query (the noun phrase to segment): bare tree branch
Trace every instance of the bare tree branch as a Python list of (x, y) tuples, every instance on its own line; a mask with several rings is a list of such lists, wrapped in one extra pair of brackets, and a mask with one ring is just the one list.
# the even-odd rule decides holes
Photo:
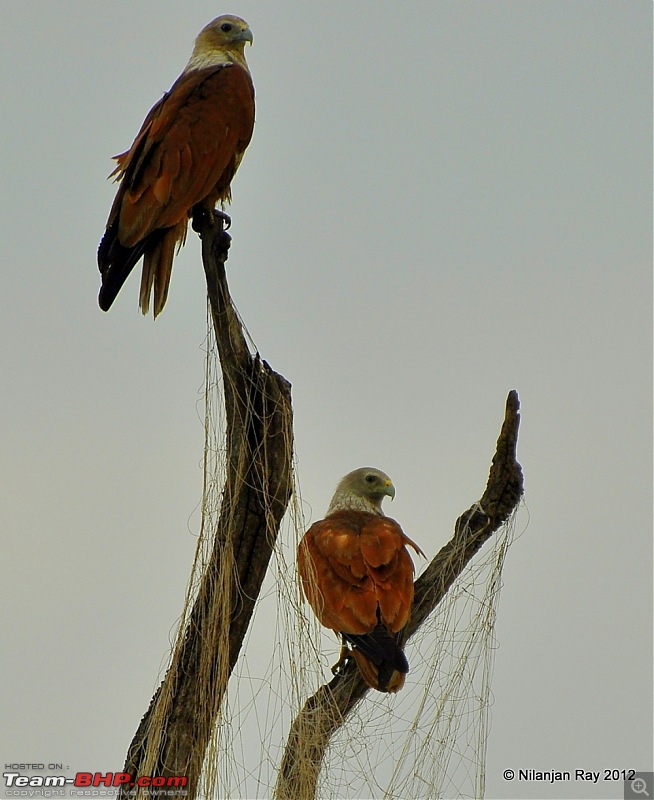
[[(518, 504), (523, 493), (523, 476), (521, 467), (515, 458), (520, 417), (517, 391), (508, 394), (504, 420), (493, 459), (486, 488), (480, 501), (462, 514), (456, 522), (453, 537), (437, 554), (415, 584), (415, 598), (411, 617), (405, 630), (407, 640), (415, 633), (442, 599), (473, 556), (509, 517)], [(344, 723), (348, 716), (369, 690), (351, 659), (346, 668), (309, 698), (291, 726), (275, 789), (275, 800), (313, 800), (326, 749), (332, 736)]]
[[(227, 287), (225, 265), (230, 238), (224, 229), (221, 214), (196, 216), (194, 226), (202, 237), (202, 253), (216, 340), (222, 369), (227, 428), (227, 474), (213, 548), (188, 619), (181, 645), (175, 649), (167, 675), (155, 694), (129, 748), (124, 771), (134, 776), (187, 776), (186, 798), (195, 798), (206, 750), (218, 715), (229, 677), (237, 660), (267, 568), (281, 522), (292, 493), (292, 412), (290, 384), (257, 355), (251, 355)], [(121, 798), (134, 797), (138, 788), (122, 787)]]

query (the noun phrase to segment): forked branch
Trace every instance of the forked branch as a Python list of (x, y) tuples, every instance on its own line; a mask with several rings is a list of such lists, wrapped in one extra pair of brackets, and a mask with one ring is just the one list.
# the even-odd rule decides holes
[[(473, 556), (510, 516), (517, 506), (523, 493), (523, 476), (521, 467), (515, 458), (520, 417), (517, 391), (511, 391), (507, 398), (505, 416), (490, 470), (487, 486), (480, 500), (462, 514), (456, 522), (452, 539), (437, 554), (415, 584), (415, 596), (412, 614), (406, 628), (406, 640), (416, 632), (442, 599)], [(309, 698), (292, 724), (281, 765), (275, 790), (275, 800), (312, 800), (316, 795), (317, 781), (329, 741), (368, 690), (354, 661), (350, 660), (346, 668)]]

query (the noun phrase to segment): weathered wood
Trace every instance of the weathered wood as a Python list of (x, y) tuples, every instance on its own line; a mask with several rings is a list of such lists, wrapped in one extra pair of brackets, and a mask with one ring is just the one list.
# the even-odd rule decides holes
[[(230, 237), (223, 229), (223, 216), (198, 215), (193, 222), (202, 239), (202, 254), (216, 341), (222, 370), (226, 419), (226, 480), (212, 549), (184, 633), (183, 644), (174, 651), (167, 675), (155, 694), (128, 751), (124, 771), (134, 776), (186, 776), (185, 797), (191, 800), (196, 796), (202, 765), (230, 675), (236, 663), (258, 597), (281, 522), (292, 493), (292, 410), (290, 384), (256, 354), (251, 354), (228, 290), (225, 268)], [(122, 788), (121, 797), (135, 798), (138, 788)]]

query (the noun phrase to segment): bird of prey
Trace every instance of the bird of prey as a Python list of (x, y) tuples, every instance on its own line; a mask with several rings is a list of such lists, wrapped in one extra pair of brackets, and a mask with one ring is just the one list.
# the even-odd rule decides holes
[(245, 42), (252, 42), (252, 34), (246, 22), (239, 17), (224, 15), (210, 22), (197, 36), (190, 60), (171, 88), (149, 112), (130, 149), (115, 158), (117, 165), (112, 175), (120, 183), (98, 251), (98, 264), (102, 279), (98, 305), (105, 311), (109, 309), (134, 266), (143, 257), (140, 302), (142, 313), (147, 314), (152, 294), (154, 318), (160, 313), (166, 303), (175, 249), (185, 241), (189, 217), (204, 210), (213, 213), (216, 204), (230, 201), (230, 184), (252, 135), (254, 124), (254, 89), (244, 53)]
[(364, 467), (350, 472), (338, 484), (324, 519), (314, 523), (303, 536), (298, 549), (298, 570), (305, 595), (321, 624), (341, 635), (343, 644), (340, 658), (332, 671), (337, 672), (347, 658), (354, 657), (365, 683), (381, 692), (396, 692), (402, 688), (409, 666), (403, 650), (403, 630), (409, 618), (414, 595), (414, 566), (406, 545), (424, 557), (422, 550), (405, 535), (397, 522), (385, 516), (381, 508), (384, 496), (395, 497), (395, 489), (389, 477), (378, 469)]

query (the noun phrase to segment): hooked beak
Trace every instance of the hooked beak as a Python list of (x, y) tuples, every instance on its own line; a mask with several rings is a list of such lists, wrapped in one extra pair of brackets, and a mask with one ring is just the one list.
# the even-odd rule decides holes
[(252, 45), (253, 43), (253, 35), (249, 27), (242, 30), (239, 38), (241, 41), (248, 42)]
[(394, 499), (396, 492), (395, 488), (392, 482), (388, 481), (386, 484), (385, 490), (385, 494), (391, 498), (391, 502)]

